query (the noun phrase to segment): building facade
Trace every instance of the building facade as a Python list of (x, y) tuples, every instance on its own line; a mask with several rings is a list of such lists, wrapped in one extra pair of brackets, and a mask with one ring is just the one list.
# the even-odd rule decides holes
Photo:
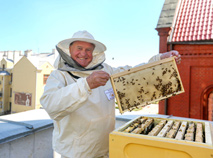
[(165, 2), (160, 16), (156, 30), (157, 30), (160, 38), (160, 53), (162, 53), (171, 50), (178, 50), (182, 57), (181, 64), (178, 65), (179, 72), (182, 80), (185, 91), (185, 93), (179, 95), (165, 100), (159, 103), (159, 113), (163, 114), (179, 116), (192, 118), (208, 120), (212, 120), (213, 118), (212, 112), (213, 108), (213, 102), (212, 98), (213, 88), (213, 25), (212, 21), (213, 13), (213, 0), (201, 0), (197, 1), (191, 0), (165, 0)]
[[(8, 51), (3, 53), (3, 58), (1, 59), (0, 70), (0, 115), (8, 114), (10, 113), (14, 113), (41, 108), (40, 99), (41, 96), (48, 77), (53, 70), (53, 63), (55, 56), (55, 52), (51, 53), (39, 54), (35, 54), (33, 55), (31, 51), (25, 51), (24, 55), (11, 55), (11, 52), (16, 53), (20, 53), (16, 51)], [(12, 61), (14, 56), (16, 56), (16, 62)], [(8, 59), (8, 53), (12, 59)]]

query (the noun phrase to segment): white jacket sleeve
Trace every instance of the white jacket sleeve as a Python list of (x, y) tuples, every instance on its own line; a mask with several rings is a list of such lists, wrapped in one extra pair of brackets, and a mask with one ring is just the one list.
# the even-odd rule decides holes
[(149, 63), (161, 60), (160, 58), (162, 54), (158, 54), (149, 59), (148, 63)]
[(87, 99), (90, 94), (89, 90), (90, 90), (85, 78), (81, 78), (72, 84), (66, 85), (65, 76), (64, 78), (63, 74), (58, 71), (53, 71), (49, 77), (48, 78), (46, 85), (44, 89), (44, 93), (40, 99), (41, 104), (43, 107), (47, 112), (51, 118), (55, 120), (59, 120), (63, 118), (65, 116), (69, 114), (79, 108), (83, 105), (82, 103)]
[[(156, 54), (158, 55), (155, 55), (149, 59), (148, 63), (154, 62), (157, 61), (162, 60), (160, 58), (161, 54)], [(141, 66), (147, 64), (147, 63), (141, 63), (141, 64), (134, 66), (136, 67)]]

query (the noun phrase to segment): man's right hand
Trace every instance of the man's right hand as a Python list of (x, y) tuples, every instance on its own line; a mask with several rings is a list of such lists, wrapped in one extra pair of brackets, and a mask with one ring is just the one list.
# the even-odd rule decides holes
[(110, 75), (104, 71), (96, 71), (94, 72), (86, 78), (88, 84), (90, 88), (91, 89), (92, 89), (96, 88), (100, 86), (104, 86), (109, 79), (110, 77)]

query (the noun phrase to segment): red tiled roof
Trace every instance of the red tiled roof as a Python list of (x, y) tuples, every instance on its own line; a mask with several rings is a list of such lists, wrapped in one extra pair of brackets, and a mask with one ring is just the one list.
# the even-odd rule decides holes
[(178, 12), (176, 23), (174, 29), (172, 40), (172, 42), (187, 41), (213, 40), (213, 0), (182, 0), (182, 2), (180, 5), (179, 14)]

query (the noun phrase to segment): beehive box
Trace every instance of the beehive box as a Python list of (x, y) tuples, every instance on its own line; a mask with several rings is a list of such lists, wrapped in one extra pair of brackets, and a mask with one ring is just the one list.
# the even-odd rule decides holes
[(212, 125), (208, 122), (202, 121), (186, 120), (170, 119), (150, 117), (145, 117), (141, 116), (132, 120), (110, 133), (109, 146), (109, 154), (110, 158), (138, 158), (142, 157), (147, 158), (213, 158), (213, 134)]
[(136, 108), (138, 108), (166, 98), (179, 94), (184, 92), (184, 90), (180, 76), (177, 67), (174, 57), (169, 58), (165, 59), (159, 61), (147, 64), (137, 67), (112, 75), (110, 78), (115, 95), (118, 105), (120, 113), (124, 113), (126, 111), (130, 111)]

